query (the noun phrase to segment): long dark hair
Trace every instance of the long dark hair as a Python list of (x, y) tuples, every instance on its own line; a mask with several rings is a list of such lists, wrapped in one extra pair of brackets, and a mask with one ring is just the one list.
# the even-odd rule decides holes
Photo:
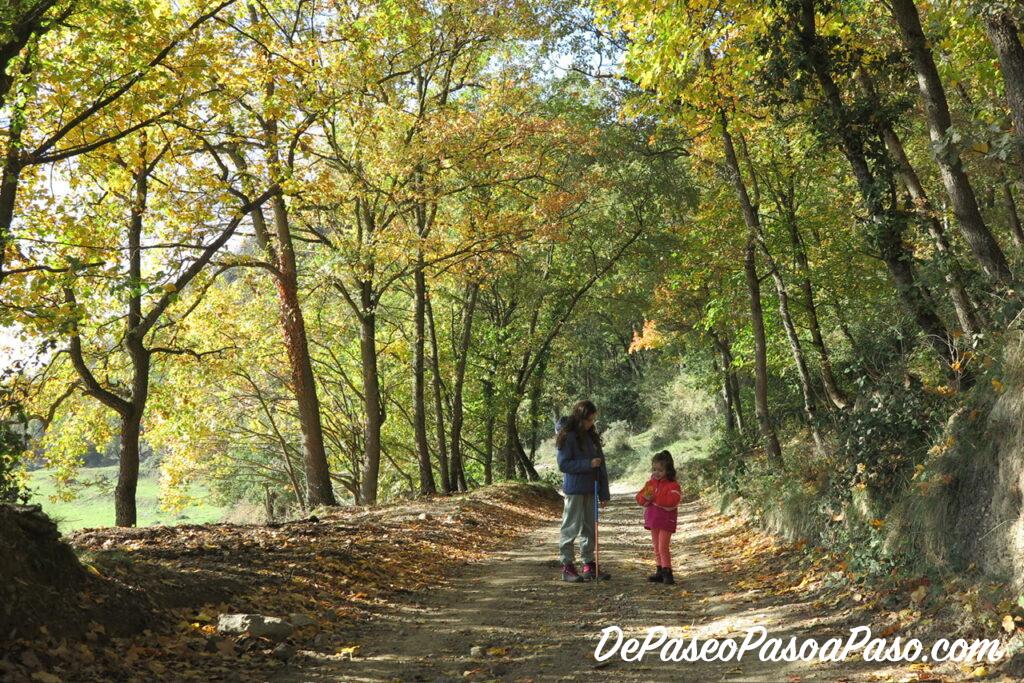
[[(574, 406), (571, 415), (563, 423), (556, 437), (556, 447), (562, 447), (569, 433), (575, 433), (578, 442), (582, 439), (584, 432), (582, 425), (585, 420), (598, 411), (596, 406), (591, 400), (580, 400)], [(586, 431), (594, 442), (600, 447), (601, 441), (594, 424)]]
[(666, 478), (670, 481), (676, 481), (676, 472), (671, 454), (668, 450), (661, 450), (652, 457), (652, 465), (659, 462), (663, 464), (666, 472)]

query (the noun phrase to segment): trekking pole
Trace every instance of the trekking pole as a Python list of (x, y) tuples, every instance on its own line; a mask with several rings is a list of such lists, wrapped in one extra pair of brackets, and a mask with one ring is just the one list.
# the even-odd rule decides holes
[(594, 580), (608, 580), (609, 576), (600, 574), (599, 553), (599, 490), (600, 468), (596, 468), (595, 480), (594, 497), (595, 527), (594, 533), (595, 537), (595, 575)]
[(599, 566), (599, 537), (598, 533), (599, 523), (599, 486), (598, 482), (600, 474), (599, 468), (597, 468), (595, 473), (594, 486), (594, 501), (595, 523), (595, 572), (594, 581), (599, 580), (600, 575)]

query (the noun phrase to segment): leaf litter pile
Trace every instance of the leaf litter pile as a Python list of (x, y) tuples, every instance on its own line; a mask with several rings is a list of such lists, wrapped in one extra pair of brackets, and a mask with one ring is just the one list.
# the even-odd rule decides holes
[[(791, 613), (787, 627), (799, 620), (807, 630), (805, 636), (846, 637), (853, 626), (870, 625), (872, 636), (888, 640), (918, 638), (928, 650), (937, 639), (1000, 639), (1005, 656), (999, 663), (906, 662), (881, 668), (877, 664), (858, 667), (859, 654), (854, 652), (832, 670), (805, 680), (923, 682), (947, 682), (980, 679), (1007, 682), (1024, 680), (1024, 600), (1006, 584), (986, 580), (973, 566), (967, 572), (909, 576), (897, 572), (872, 577), (852, 570), (841, 554), (833, 549), (807, 545), (803, 540), (790, 544), (758, 528), (742, 516), (711, 514), (704, 525), (717, 531), (700, 541), (696, 550), (710, 558), (716, 570), (733, 592), (719, 593), (717, 598), (734, 603), (778, 604), (798, 606), (805, 619)], [(715, 636), (736, 637), (743, 635), (735, 630)], [(790, 675), (787, 683), (804, 680), (800, 675)], [(770, 632), (780, 628), (765, 624)]]
[[(73, 680), (249, 680), (285, 666), (298, 647), (345, 654), (357, 651), (358, 645), (337, 642), (330, 633), (347, 623), (385, 610), (398, 595), (440, 584), (450, 568), (484, 558), (491, 551), (511, 545), (524, 532), (559, 516), (562, 498), (552, 488), (511, 482), (479, 489), (469, 494), (404, 502), (386, 506), (322, 509), (304, 520), (268, 525), (217, 524), (83, 530), (69, 537), (91, 577), (65, 600), (81, 608), (75, 620), (59, 609), (50, 624), (26, 616), (13, 638), (4, 632), (0, 654), (0, 680), (46, 683)], [(282, 618), (293, 626), (287, 638), (218, 633), (219, 615), (243, 613)], [(125, 633), (125, 609), (146, 611), (148, 628)]]

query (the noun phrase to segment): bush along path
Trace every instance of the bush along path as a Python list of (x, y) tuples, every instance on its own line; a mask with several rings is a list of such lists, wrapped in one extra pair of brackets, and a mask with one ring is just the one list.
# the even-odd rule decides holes
[(677, 582), (673, 587), (645, 581), (653, 566), (648, 537), (629, 491), (616, 491), (600, 525), (602, 568), (612, 574), (611, 581), (570, 584), (561, 582), (556, 554), (558, 519), (538, 527), (517, 544), (457, 573), (436, 590), (414, 595), (403, 605), (343, 631), (345, 640), (359, 646), (355, 649), (302, 651), (274, 680), (280, 683), (307, 681), (753, 681), (950, 681), (974, 678), (1017, 680), (991, 666), (931, 666), (923, 663), (879, 664), (854, 656), (838, 663), (761, 661), (749, 655), (741, 661), (701, 663), (661, 661), (658, 651), (629, 663), (617, 655), (600, 662), (593, 657), (603, 628), (619, 626), (625, 637), (645, 637), (650, 626), (665, 625), (669, 639), (744, 638), (748, 628), (763, 626), (770, 638), (813, 638), (822, 644), (830, 637), (847, 637), (852, 627), (866, 625), (888, 637), (916, 635), (929, 647), (934, 637), (982, 634), (942, 632), (941, 601), (922, 596), (921, 583), (902, 586), (870, 598), (852, 589), (845, 568), (831, 565), (827, 555), (798, 545), (786, 545), (737, 518), (717, 515), (698, 499), (683, 503), (673, 545)]
[(637, 661), (625, 661), (617, 654), (600, 663), (593, 657), (603, 629), (617, 625), (625, 638), (645, 636), (649, 627), (663, 625), (670, 639), (742, 639), (750, 628), (763, 627), (775, 639), (847, 637), (850, 628), (869, 625), (877, 636), (921, 637), (927, 648), (936, 637), (1009, 637), (1018, 630), (996, 586), (979, 582), (951, 593), (926, 581), (889, 581), (885, 588), (854, 584), (847, 569), (824, 552), (782, 543), (737, 518), (718, 515), (697, 499), (683, 503), (673, 545), (676, 585), (648, 584), (652, 563), (648, 537), (630, 491), (616, 491), (601, 519), (601, 567), (612, 574), (611, 581), (580, 584), (561, 583), (556, 554), (561, 502), (556, 492), (537, 486), (511, 484), (485, 488), (468, 495), (365, 509), (354, 508), (275, 526), (210, 525), (195, 527), (94, 530), (74, 535), (92, 577), (123, 592), (148, 596), (151, 628), (137, 634), (118, 631), (119, 607), (94, 585), (75, 597), (91, 606), (87, 621), (37, 625), (4, 641), (0, 678), (15, 681), (161, 680), (298, 681), (660, 681), (896, 681), (1017, 680), (1012, 666), (869, 662), (855, 656), (838, 663), (760, 661), (754, 654), (732, 662), (663, 662), (656, 651)]

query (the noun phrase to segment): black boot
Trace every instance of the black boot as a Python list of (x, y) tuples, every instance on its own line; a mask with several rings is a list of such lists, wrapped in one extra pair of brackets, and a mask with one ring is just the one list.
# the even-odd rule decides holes
[(656, 572), (652, 575), (648, 576), (647, 579), (650, 582), (662, 582), (664, 574), (664, 568), (659, 565), (658, 564)]
[(675, 584), (674, 579), (671, 567), (665, 567), (661, 569), (663, 573), (661, 581), (665, 584)]

